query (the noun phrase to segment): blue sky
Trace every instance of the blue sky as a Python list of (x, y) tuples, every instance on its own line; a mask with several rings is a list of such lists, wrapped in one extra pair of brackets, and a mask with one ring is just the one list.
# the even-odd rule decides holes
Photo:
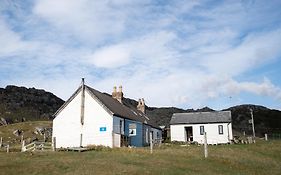
[(235, 105), (248, 103), (262, 105), (272, 108), (281, 109), (281, 43), (281, 0), (266, 1), (242, 0), (225, 1), (173, 0), (166, 1), (144, 0), (139, 1), (131, 0), (105, 0), (101, 1), (93, 0), (44, 0), (32, 1), (0, 0), (0, 86), (4, 87), (9, 84), (45, 89), (66, 100), (80, 84), (81, 77), (85, 77), (87, 84), (103, 92), (111, 93), (113, 86), (123, 85), (125, 96), (136, 99), (144, 97), (148, 106), (172, 106), (184, 108), (200, 108), (206, 106), (219, 110)]

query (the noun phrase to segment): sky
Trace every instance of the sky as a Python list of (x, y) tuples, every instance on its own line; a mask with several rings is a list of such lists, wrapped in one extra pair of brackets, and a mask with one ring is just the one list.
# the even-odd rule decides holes
[(113, 86), (123, 85), (124, 96), (135, 99), (144, 98), (148, 106), (165, 107), (172, 106), (182, 108), (201, 108), (206, 106), (218, 110), (241, 104), (255, 104), (281, 110), (281, 0), (240, 0), (225, 1), (217, 0), (92, 0), (0, 0), (0, 88), (9, 85), (32, 87), (49, 91), (66, 101), (81, 84), (81, 78), (84, 77), (86, 84), (102, 92), (112, 93)]

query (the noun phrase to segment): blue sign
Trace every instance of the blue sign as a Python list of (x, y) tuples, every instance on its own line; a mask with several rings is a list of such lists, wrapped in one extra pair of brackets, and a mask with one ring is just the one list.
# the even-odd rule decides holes
[(106, 131), (106, 127), (100, 127), (100, 132), (102, 132)]

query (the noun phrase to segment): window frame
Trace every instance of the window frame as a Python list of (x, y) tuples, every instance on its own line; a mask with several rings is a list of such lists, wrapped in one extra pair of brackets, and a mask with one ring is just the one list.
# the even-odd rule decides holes
[(203, 124), (201, 127), (200, 125), (200, 135), (204, 135), (205, 129)]
[(223, 135), (223, 125), (218, 125), (218, 131), (219, 135)]

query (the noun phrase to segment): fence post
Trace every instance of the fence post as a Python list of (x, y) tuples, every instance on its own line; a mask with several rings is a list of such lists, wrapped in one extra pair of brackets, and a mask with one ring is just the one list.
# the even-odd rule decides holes
[(0, 141), (0, 148), (2, 148), (3, 142), (3, 138), (1, 136)]
[(53, 151), (56, 151), (56, 137), (53, 137), (52, 142), (52, 147)]
[(24, 152), (25, 150), (25, 140), (22, 140), (22, 145), (21, 152)]
[(150, 152), (152, 155), (153, 151), (153, 145), (152, 136), (152, 132), (150, 132)]
[(9, 146), (10, 147), (8, 143), (7, 148), (7, 153), (9, 153), (9, 148), (10, 150)]
[(248, 144), (252, 144), (253, 142), (253, 138), (252, 137), (247, 137), (248, 143)]
[(44, 138), (44, 142), (46, 142), (46, 136), (45, 131), (43, 136), (44, 136), (43, 140)]
[(265, 141), (268, 141), (268, 136), (269, 135), (265, 134)]
[(207, 142), (207, 134), (208, 133), (204, 132), (204, 155), (206, 159), (208, 157), (208, 153)]

